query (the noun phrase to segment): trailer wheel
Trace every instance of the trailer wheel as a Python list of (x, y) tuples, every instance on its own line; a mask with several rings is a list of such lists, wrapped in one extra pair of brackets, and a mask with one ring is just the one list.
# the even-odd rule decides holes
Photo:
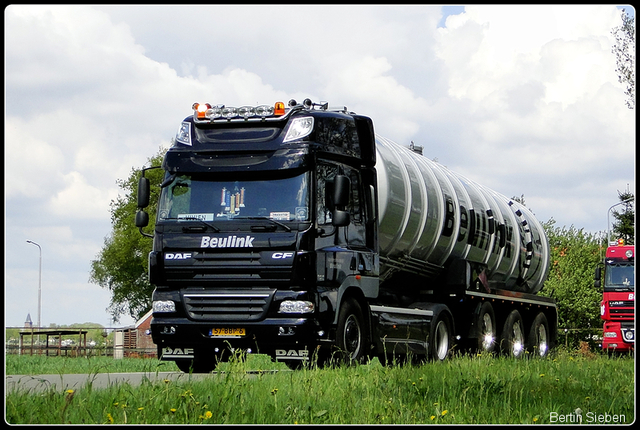
[(361, 308), (358, 302), (352, 298), (347, 298), (341, 306), (338, 321), (336, 341), (338, 352), (346, 362), (363, 362), (366, 355), (366, 334), (364, 320)]
[(528, 351), (541, 357), (546, 357), (549, 352), (549, 325), (546, 317), (541, 311), (535, 318), (532, 324), (528, 337), (527, 348)]
[(443, 311), (437, 317), (431, 325), (428, 349), (428, 357), (431, 359), (441, 361), (445, 360), (449, 355), (449, 353), (453, 344), (453, 337), (452, 326), (449, 319)]
[(484, 302), (481, 307), (478, 315), (477, 324), (478, 329), (477, 350), (481, 352), (494, 352), (497, 337), (497, 333), (495, 315), (493, 308), (490, 302)]
[(520, 313), (516, 310), (512, 310), (509, 314), (504, 324), (500, 344), (502, 352), (507, 355), (515, 358), (519, 358), (523, 355), (525, 344), (523, 321)]

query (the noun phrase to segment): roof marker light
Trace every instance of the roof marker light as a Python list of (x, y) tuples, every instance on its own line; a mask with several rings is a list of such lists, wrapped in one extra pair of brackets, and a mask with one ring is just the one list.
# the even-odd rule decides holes
[(283, 102), (276, 102), (274, 108), (274, 115), (278, 115), (277, 116), (286, 114), (285, 113), (285, 106)]
[(192, 107), (196, 112), (197, 114), (197, 118), (205, 118), (205, 115), (208, 109), (211, 109), (211, 105), (207, 103), (194, 103)]
[(314, 121), (314, 117), (299, 117), (293, 119), (290, 124), (284, 139), (283, 143), (303, 138), (309, 135), (313, 131)]
[(190, 130), (190, 123), (188, 122), (182, 122), (177, 132), (175, 140), (180, 143), (190, 146), (192, 145), (191, 141)]

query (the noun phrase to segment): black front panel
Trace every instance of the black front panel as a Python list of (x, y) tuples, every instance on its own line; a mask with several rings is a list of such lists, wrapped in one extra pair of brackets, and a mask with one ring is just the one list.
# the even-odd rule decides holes
[(267, 313), (275, 292), (275, 289), (255, 289), (238, 291), (230, 290), (183, 289), (182, 294), (186, 313), (191, 319), (199, 321), (230, 321), (239, 322), (258, 321), (263, 319)]

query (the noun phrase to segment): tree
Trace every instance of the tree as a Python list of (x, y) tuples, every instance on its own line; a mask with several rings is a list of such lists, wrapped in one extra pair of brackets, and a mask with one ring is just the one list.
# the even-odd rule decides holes
[(633, 207), (634, 205), (634, 194), (628, 191), (622, 193), (618, 191), (620, 202), (623, 203), (624, 210), (620, 212), (614, 210), (613, 215), (617, 222), (614, 221), (613, 226), (613, 232), (615, 237), (624, 239), (625, 244), (634, 244), (634, 226), (635, 216)]
[(613, 28), (612, 33), (615, 39), (615, 43), (611, 51), (616, 55), (616, 71), (620, 83), (626, 84), (627, 88), (624, 93), (629, 97), (626, 102), (629, 109), (635, 108), (635, 18), (630, 16), (622, 9), (621, 15), (622, 21), (622, 25)]
[[(151, 308), (151, 296), (153, 288), (148, 279), (148, 255), (152, 248), (152, 239), (143, 236), (135, 225), (135, 215), (137, 211), (137, 184), (141, 173), (141, 169), (134, 169), (126, 180), (117, 180), (118, 186), (126, 193), (110, 203), (112, 231), (105, 239), (104, 244), (96, 259), (91, 262), (90, 282), (107, 289), (113, 294), (108, 310), (114, 321), (118, 321), (123, 314), (127, 314), (137, 320)], [(149, 210), (150, 224), (154, 224), (159, 194), (158, 187), (152, 187)], [(154, 169), (146, 172), (145, 176), (150, 180), (151, 184), (161, 184), (163, 173), (161, 169)], [(158, 154), (148, 159), (148, 166), (161, 166), (165, 150), (161, 150)]]
[(595, 269), (600, 261), (601, 251), (605, 243), (603, 235), (587, 233), (582, 229), (578, 229), (573, 226), (560, 228), (555, 226), (555, 220), (551, 219), (542, 225), (548, 236), (550, 248), (550, 270), (544, 289), (541, 294), (553, 297), (558, 305), (559, 326), (566, 328), (580, 328), (597, 327), (601, 325), (599, 304), (602, 298), (601, 293), (594, 285), (594, 277)]

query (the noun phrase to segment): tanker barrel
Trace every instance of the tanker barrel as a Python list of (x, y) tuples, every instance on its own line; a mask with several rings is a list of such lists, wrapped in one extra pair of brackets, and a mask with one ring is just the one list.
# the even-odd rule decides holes
[(549, 245), (542, 225), (526, 207), (492, 190), (482, 186), (409, 149), (380, 136), (376, 136), (379, 213), (379, 237), (382, 279), (388, 276), (394, 271), (403, 270), (429, 277), (435, 276), (456, 260), (464, 260), (484, 269), (489, 287), (531, 293), (539, 292), (548, 273)]

